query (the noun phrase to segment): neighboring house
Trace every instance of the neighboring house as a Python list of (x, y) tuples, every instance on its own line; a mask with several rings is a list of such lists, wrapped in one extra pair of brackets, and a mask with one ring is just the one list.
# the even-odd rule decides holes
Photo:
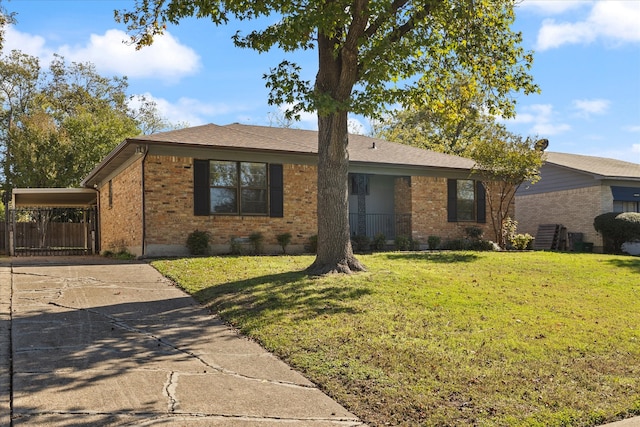
[(540, 224), (561, 224), (571, 233), (583, 233), (583, 241), (593, 243), (596, 251), (602, 251), (602, 237), (595, 230), (593, 224), (595, 217), (605, 212), (640, 212), (640, 164), (605, 158), (563, 153), (547, 152), (546, 160), (540, 171), (541, 179), (533, 185), (523, 184), (516, 193), (515, 218), (518, 222), (518, 232), (535, 235)]
[[(186, 242), (188, 234), (195, 230), (207, 230), (211, 235), (211, 248), (216, 253), (229, 252), (231, 238), (247, 238), (251, 233), (260, 232), (264, 235), (265, 250), (275, 252), (278, 248), (276, 235), (287, 232), (292, 234), (290, 251), (302, 251), (316, 232), (317, 132), (312, 131), (232, 124), (223, 127), (211, 124), (128, 139), (120, 144), (83, 180), (81, 185), (98, 190), (100, 251), (125, 249), (138, 256), (182, 255), (187, 253)], [(489, 232), (486, 222), (487, 212), (483, 187), (471, 173), (474, 164), (471, 160), (362, 136), (349, 135), (350, 167), (349, 206), (352, 235), (365, 234), (371, 237), (381, 232), (390, 240), (401, 234), (426, 244), (429, 235), (437, 235), (443, 239), (463, 237), (466, 226), (478, 226)]]

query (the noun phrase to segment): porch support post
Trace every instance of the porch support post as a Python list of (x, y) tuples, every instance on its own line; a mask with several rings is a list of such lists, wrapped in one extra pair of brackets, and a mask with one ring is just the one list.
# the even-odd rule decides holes
[(367, 234), (366, 213), (366, 184), (367, 176), (364, 174), (357, 174), (358, 196), (358, 212), (357, 231), (357, 235), (361, 236), (365, 236)]

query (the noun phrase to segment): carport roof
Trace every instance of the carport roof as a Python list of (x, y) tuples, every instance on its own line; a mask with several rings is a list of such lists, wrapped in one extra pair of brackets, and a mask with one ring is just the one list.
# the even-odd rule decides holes
[(87, 188), (17, 188), (12, 191), (13, 208), (32, 207), (88, 207), (96, 204), (97, 194), (95, 190)]

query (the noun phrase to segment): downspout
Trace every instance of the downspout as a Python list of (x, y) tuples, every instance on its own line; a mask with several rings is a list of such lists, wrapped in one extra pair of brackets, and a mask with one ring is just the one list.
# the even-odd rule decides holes
[(145, 183), (145, 161), (148, 154), (148, 144), (143, 146), (139, 146), (138, 149), (143, 150), (143, 155), (141, 163), (141, 193), (142, 201), (141, 199), (142, 217), (142, 249), (141, 258), (144, 258), (146, 254), (146, 210)]
[(96, 184), (93, 189), (96, 191), (97, 197), (96, 202), (97, 200), (96, 207), (95, 217), (94, 232), (94, 243), (92, 251), (95, 256), (96, 250), (98, 255), (101, 253), (100, 235), (101, 236), (100, 220), (101, 216), (100, 214), (101, 210), (101, 193), (99, 188)]

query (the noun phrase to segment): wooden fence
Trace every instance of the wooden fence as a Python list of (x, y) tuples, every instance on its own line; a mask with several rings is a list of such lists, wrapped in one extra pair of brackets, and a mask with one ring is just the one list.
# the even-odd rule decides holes
[(10, 239), (10, 245), (13, 249), (13, 255), (18, 256), (41, 255), (80, 255), (91, 254), (95, 252), (96, 231), (96, 217), (94, 209), (75, 209), (71, 210), (53, 209), (22, 209), (11, 211), (12, 217)]

